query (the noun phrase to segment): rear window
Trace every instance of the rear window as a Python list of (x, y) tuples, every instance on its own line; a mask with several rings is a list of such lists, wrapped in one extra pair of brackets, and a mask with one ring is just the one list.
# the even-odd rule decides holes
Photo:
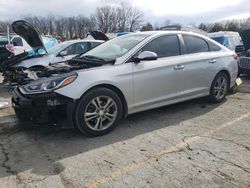
[(209, 47), (207, 43), (204, 39), (198, 37), (186, 35), (183, 35), (183, 39), (185, 44), (186, 49), (186, 53), (189, 54), (205, 52), (209, 52)]
[(23, 46), (23, 43), (21, 38), (17, 37), (15, 37), (15, 39), (14, 37), (12, 41), (14, 46)]
[(209, 41), (207, 41), (209, 45), (210, 51), (220, 51), (221, 49), (222, 48), (217, 45)]

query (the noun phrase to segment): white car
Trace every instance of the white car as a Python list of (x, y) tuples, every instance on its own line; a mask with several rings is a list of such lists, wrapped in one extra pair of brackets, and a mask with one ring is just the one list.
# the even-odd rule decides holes
[(33, 58), (25, 60), (15, 65), (15, 67), (23, 67), (27, 68), (38, 67), (45, 67), (52, 64), (69, 60), (76, 56), (76, 55), (81, 54), (99, 45), (104, 42), (101, 40), (91, 40), (86, 39), (82, 40), (72, 40), (63, 42), (47, 50), (47, 54)]
[(209, 96), (210, 100), (217, 103), (223, 101), (227, 94), (228, 89), (234, 86), (238, 75), (237, 55), (232, 51), (212, 40), (204, 36), (190, 32), (174, 31), (158, 31), (153, 32), (144, 32), (129, 34), (112, 39), (83, 54), (77, 58), (74, 58), (60, 67), (48, 67), (47, 70), (42, 71), (37, 74), (39, 78), (14, 89), (12, 95), (13, 106), (19, 119), (31, 121), (38, 123), (46, 123), (50, 122), (60, 124), (62, 121), (66, 127), (76, 127), (84, 134), (92, 136), (99, 136), (107, 133), (114, 129), (120, 119), (130, 114), (171, 104), (205, 96)]
[(30, 81), (30, 79), (37, 79), (35, 78), (27, 78), (27, 75), (33, 75), (33, 71), (39, 71), (50, 65), (53, 65), (58, 63), (65, 62), (80, 54), (81, 54), (99, 45), (108, 39), (106, 35), (101, 32), (97, 31), (91, 31), (90, 34), (93, 38), (89, 39), (90, 37), (86, 38), (82, 40), (73, 40), (64, 42), (54, 46), (55, 47), (48, 48), (48, 46), (51, 46), (53, 41), (45, 44), (43, 37), (41, 37), (38, 31), (31, 25), (25, 21), (21, 20), (13, 22), (12, 27), (13, 31), (24, 39), (29, 45), (33, 50), (28, 52), (24, 52), (20, 54), (16, 55), (12, 54), (8, 56), (0, 59), (0, 72), (2, 72), (4, 77), (4, 81), (9, 83), (20, 84), (24, 82)]
[(221, 32), (208, 33), (207, 36), (212, 39), (226, 47), (233, 51), (235, 51), (236, 47), (242, 45), (243, 45), (241, 36), (240, 35), (238, 32), (224, 31), (219, 31)]

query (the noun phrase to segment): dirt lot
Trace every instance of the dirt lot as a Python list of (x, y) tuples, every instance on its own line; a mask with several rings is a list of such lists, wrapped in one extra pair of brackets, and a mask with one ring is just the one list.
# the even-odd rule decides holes
[[(62, 130), (56, 127), (37, 127), (25, 129), (19, 127), (11, 108), (0, 110), (0, 188), (15, 187), (93, 187), (224, 187), (250, 187), (250, 78), (246, 78), (238, 93), (229, 96), (223, 104), (210, 104), (204, 98), (140, 113), (130, 116), (120, 124), (115, 131), (108, 135), (96, 138), (88, 138), (73, 130)], [(1, 97), (8, 97), (5, 91), (1, 89)]]

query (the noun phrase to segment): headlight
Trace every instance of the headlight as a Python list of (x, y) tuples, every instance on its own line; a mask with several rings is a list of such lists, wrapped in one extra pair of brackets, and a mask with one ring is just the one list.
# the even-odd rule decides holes
[(25, 94), (30, 94), (41, 93), (50, 92), (57, 89), (61, 88), (73, 82), (77, 77), (77, 73), (70, 73), (72, 74), (67, 74), (61, 75), (57, 77), (49, 78), (38, 80), (24, 86), (20, 87), (21, 92)]

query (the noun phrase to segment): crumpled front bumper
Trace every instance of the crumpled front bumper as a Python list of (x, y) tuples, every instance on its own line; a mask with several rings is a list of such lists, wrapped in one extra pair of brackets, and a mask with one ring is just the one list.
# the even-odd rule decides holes
[(15, 87), (12, 92), (12, 105), (19, 120), (23, 122), (32, 122), (35, 124), (55, 124), (60, 125), (65, 128), (73, 128), (74, 124), (73, 119), (76, 102), (70, 99), (55, 93), (54, 92), (41, 94), (25, 95), (21, 93), (18, 87)]

